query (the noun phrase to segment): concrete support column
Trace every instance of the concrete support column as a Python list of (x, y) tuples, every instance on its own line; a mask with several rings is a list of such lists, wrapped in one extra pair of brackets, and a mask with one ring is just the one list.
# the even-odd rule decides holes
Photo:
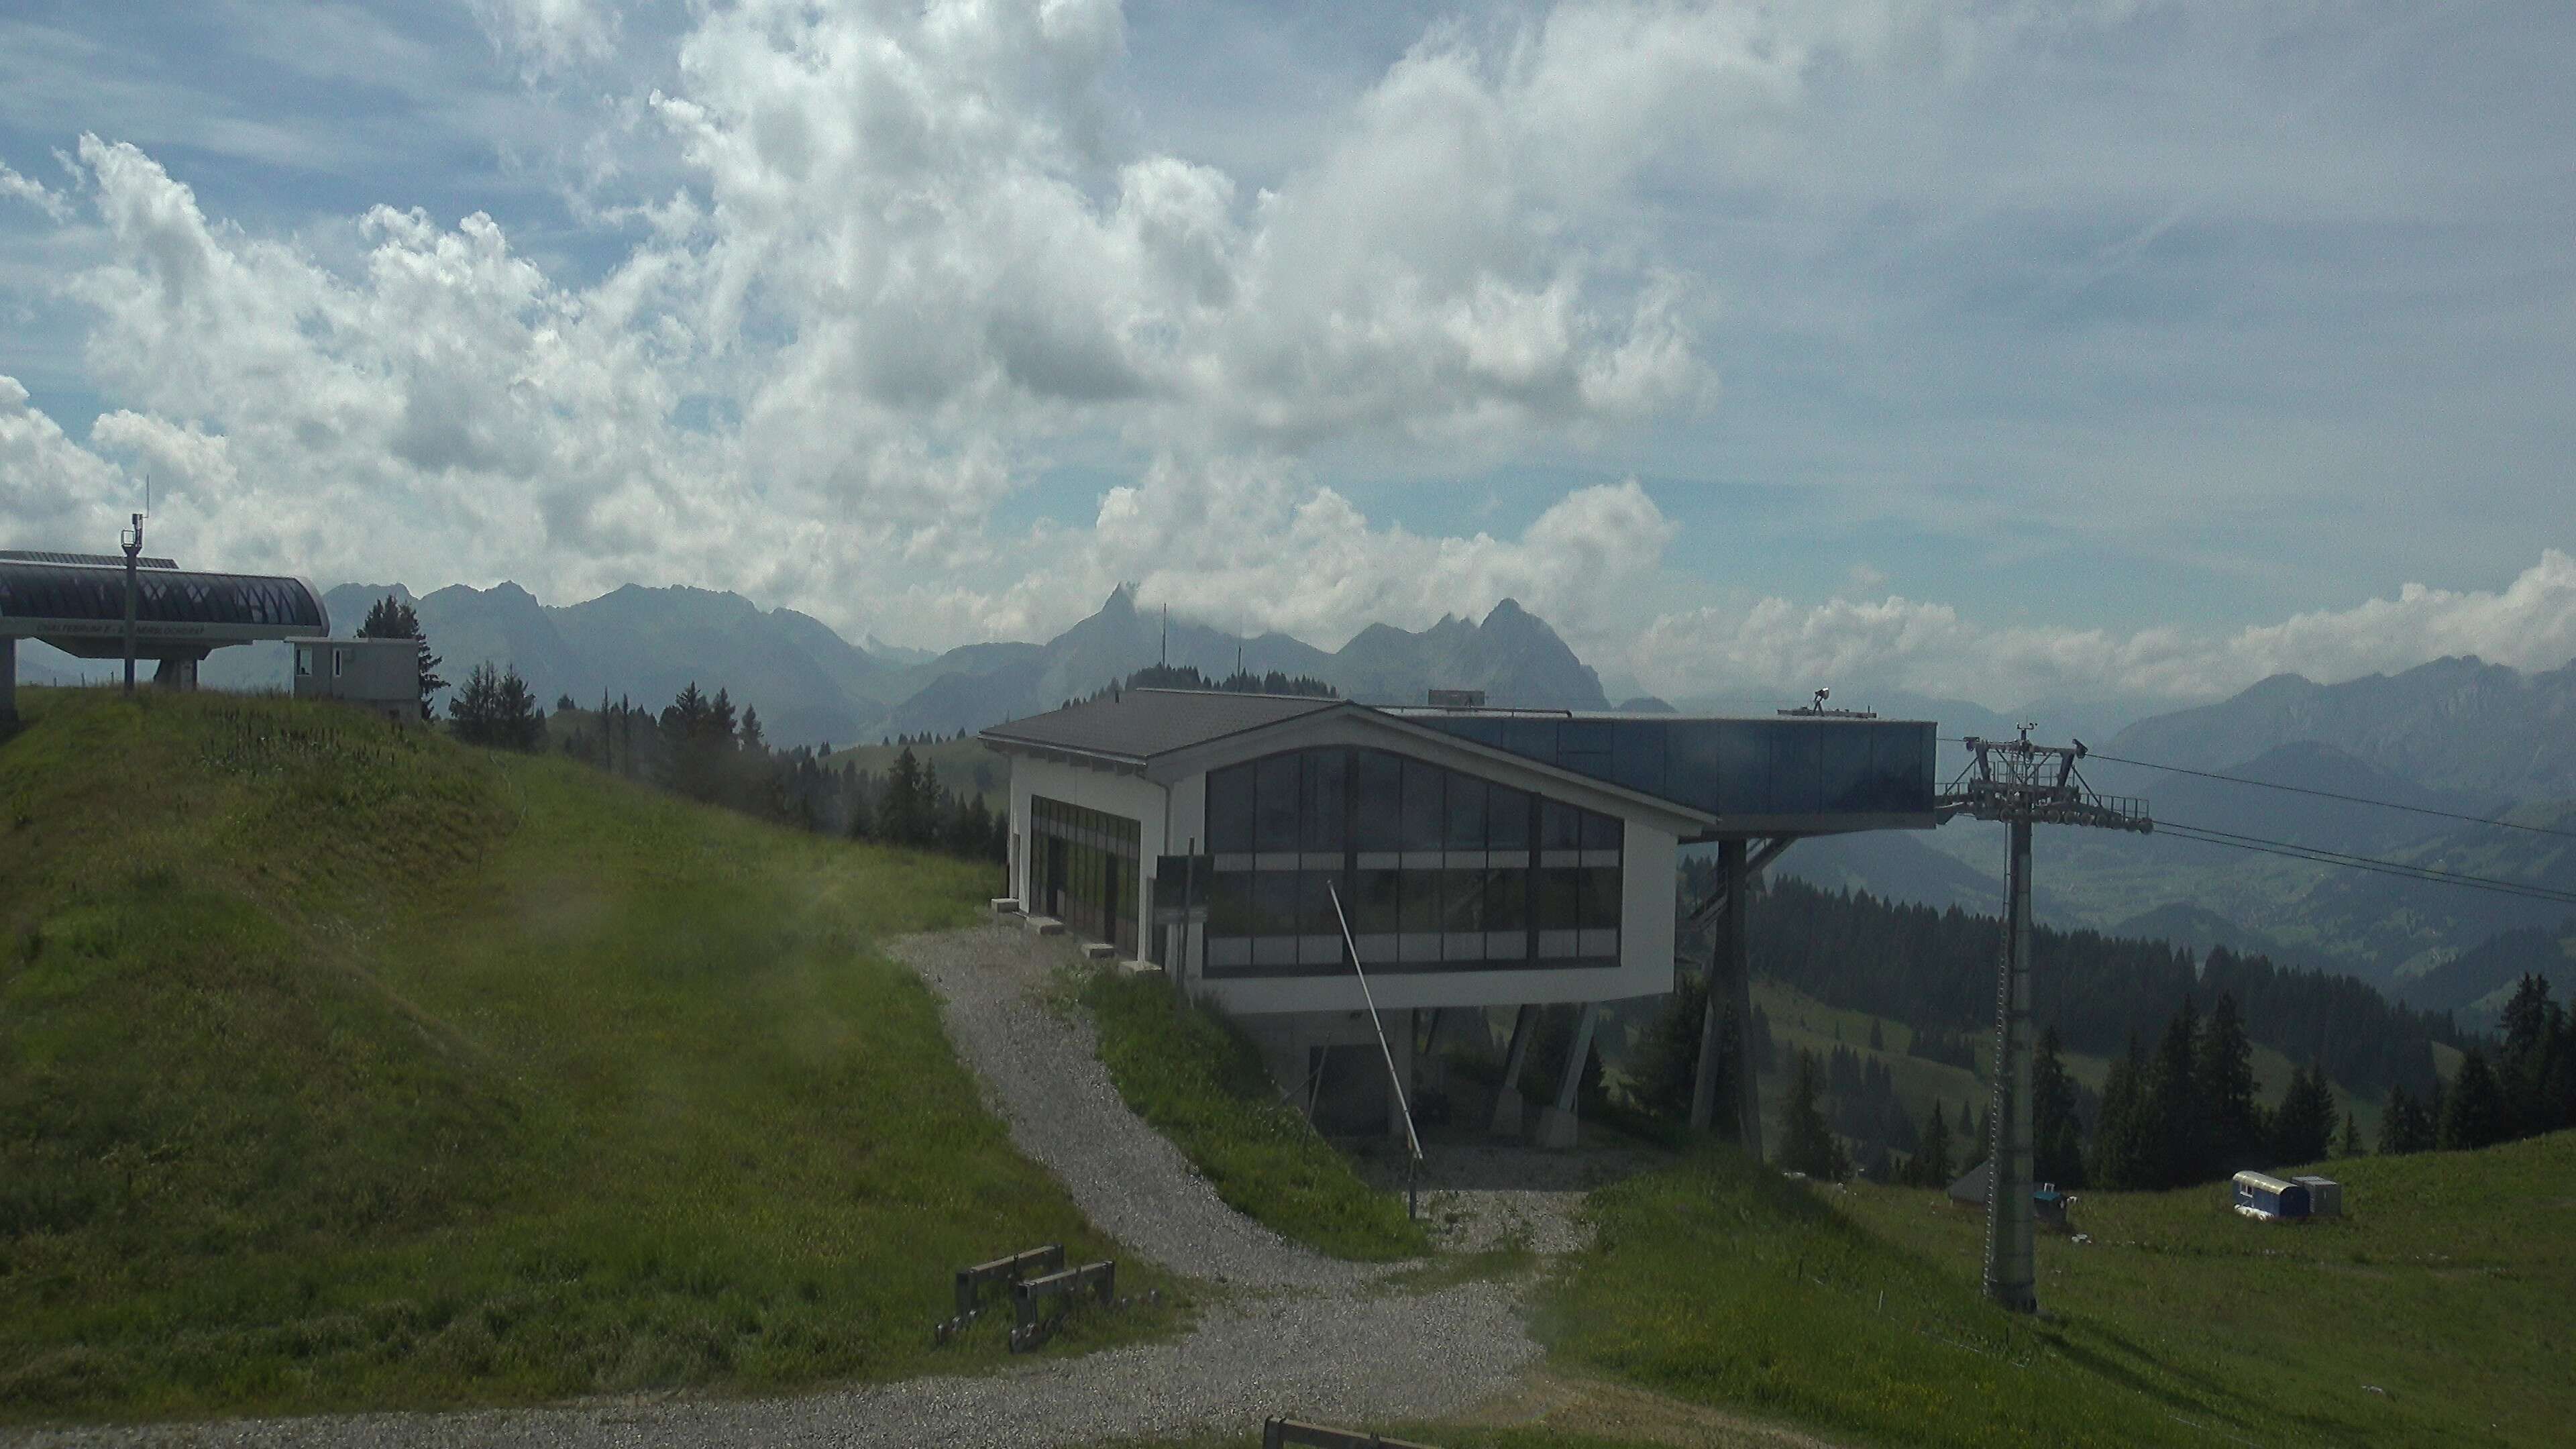
[(1586, 1003), (1582, 1008), (1557, 1096), (1553, 1105), (1542, 1110), (1537, 1129), (1537, 1144), (1543, 1148), (1565, 1150), (1576, 1146), (1578, 1122), (1577, 1100), (1580, 1080), (1590, 1054), (1599, 1014), (1598, 1003)]
[(13, 726), (17, 720), (16, 693), (17, 667), (16, 659), (17, 641), (14, 637), (0, 637), (0, 727)]
[(1746, 843), (1738, 840), (1721, 851), (1729, 901), (1720, 928), (1719, 953), (1724, 959), (1736, 1027), (1735, 1054), (1735, 1101), (1738, 1141), (1743, 1150), (1757, 1161), (1765, 1157), (1754, 1024), (1750, 988), (1749, 915), (1750, 874)]
[(1526, 1064), (1526, 1056), (1539, 1008), (1524, 1004), (1517, 1011), (1509, 1044), (1506, 1051), (1503, 1079), (1497, 1095), (1489, 1127), (1492, 1135), (1518, 1138), (1522, 1132), (1525, 1103), (1517, 1086)]
[(2025, 818), (2011, 821), (2009, 913), (1999, 988), (1996, 1069), (1991, 1109), (1993, 1134), (1984, 1287), (1989, 1299), (2016, 1312), (2035, 1310), (2032, 1087), (2032, 1045), (2030, 1033), (2031, 823)]

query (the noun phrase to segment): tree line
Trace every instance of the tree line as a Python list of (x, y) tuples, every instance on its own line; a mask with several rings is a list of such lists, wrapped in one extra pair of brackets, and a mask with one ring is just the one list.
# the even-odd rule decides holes
[(936, 767), (904, 744), (883, 774), (829, 759), (829, 746), (776, 749), (768, 744), (755, 706), (737, 707), (723, 687), (710, 696), (692, 681), (661, 711), (603, 695), (595, 709), (576, 709), (568, 698), (557, 701), (554, 732), (565, 755), (622, 777), (660, 785), (684, 796), (823, 834), (925, 849), (1000, 862), (1008, 856), (1008, 816), (985, 805), (980, 789), (955, 789), (940, 781)]
[(2576, 1126), (2576, 1019), (2551, 997), (2551, 985), (2543, 975), (2525, 973), (2500, 1018), (2501, 1037), (2493, 1062), (2482, 1049), (2471, 1047), (2449, 1084), (2438, 1082), (2423, 1096), (2393, 1090), (2383, 1111), (2380, 1150), (2387, 1153), (2469, 1149)]
[[(2039, 926), (2033, 933), (2034, 1018), (2058, 1026), (2066, 1050), (2097, 1056), (2120, 1055), (2135, 1024), (2170, 1020), (2188, 996), (2231, 996), (2250, 1040), (2314, 1064), (2352, 1091), (2375, 1097), (2401, 1084), (2420, 1097), (2435, 1081), (2432, 1044), (2469, 1045), (2450, 1015), (2398, 1005), (2355, 978), (2279, 966), (2266, 958), (2214, 948), (2197, 969), (2189, 952), (2168, 943)], [(1882, 901), (1864, 892), (1826, 891), (1792, 876), (1756, 882), (1749, 931), (1756, 968), (1832, 1005), (1895, 1019), (1929, 1032), (1979, 1034), (1991, 1030), (2003, 922), (1993, 916)], [(1715, 883), (1713, 862), (1686, 859), (1683, 902), (1698, 900)]]

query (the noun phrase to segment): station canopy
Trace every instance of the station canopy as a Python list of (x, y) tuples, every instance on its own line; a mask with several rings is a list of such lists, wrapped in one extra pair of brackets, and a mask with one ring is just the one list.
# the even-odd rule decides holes
[[(296, 577), (182, 571), (157, 558), (136, 569), (136, 653), (143, 658), (201, 658), (215, 647), (265, 640), (329, 635), (328, 613), (316, 589)], [(100, 556), (0, 554), (0, 638), (34, 638), (78, 657), (118, 657), (124, 650), (126, 573), (123, 560)]]

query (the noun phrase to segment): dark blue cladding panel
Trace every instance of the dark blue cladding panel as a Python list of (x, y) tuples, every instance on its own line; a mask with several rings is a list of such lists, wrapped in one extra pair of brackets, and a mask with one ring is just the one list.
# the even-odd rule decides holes
[(1425, 712), (1406, 716), (1414, 722), (1566, 769), (1723, 816), (1760, 816), (1917, 815), (1932, 810), (1935, 725), (1926, 722), (1814, 719), (1537, 718)]

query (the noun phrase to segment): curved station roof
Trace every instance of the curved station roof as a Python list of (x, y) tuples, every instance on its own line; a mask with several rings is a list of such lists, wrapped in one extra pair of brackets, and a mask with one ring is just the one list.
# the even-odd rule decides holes
[[(330, 620), (320, 595), (310, 584), (294, 577), (198, 572), (177, 569), (164, 559), (139, 560), (135, 573), (137, 655), (147, 658), (197, 658), (216, 647), (263, 640), (328, 636)], [(126, 569), (124, 559), (93, 555), (0, 553), (0, 638), (34, 638), (77, 656), (99, 658), (122, 655), (125, 635)]]

